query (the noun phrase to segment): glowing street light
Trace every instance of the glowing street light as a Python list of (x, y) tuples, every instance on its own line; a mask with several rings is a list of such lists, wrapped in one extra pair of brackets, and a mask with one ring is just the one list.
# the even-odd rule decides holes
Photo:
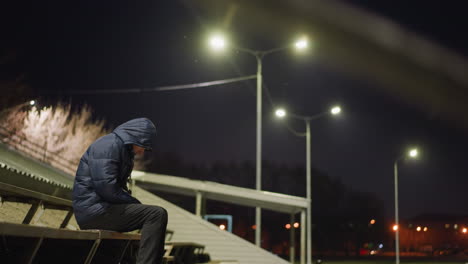
[(213, 35), (209, 40), (209, 44), (213, 50), (218, 51), (223, 50), (225, 47), (226, 46), (226, 42), (224, 37), (220, 35)]
[(426, 232), (427, 232), (428, 228), (426, 227), (424, 227), (423, 231)]
[[(307, 235), (307, 247), (308, 257), (312, 251), (311, 247), (309, 248), (312, 244), (312, 224), (311, 222), (312, 218), (311, 214), (312, 210), (311, 205), (311, 145), (310, 121), (323, 117), (330, 114), (335, 115), (339, 114), (341, 111), (341, 107), (335, 106), (329, 111), (324, 112), (311, 116), (302, 116), (294, 114), (287, 114), (295, 119), (304, 120), (306, 127), (306, 133), (300, 133), (295, 131), (290, 128), (294, 135), (303, 137), (304, 135), (306, 138), (306, 187), (307, 209), (306, 225)], [(287, 113), (284, 109), (280, 108), (275, 111), (275, 115), (280, 119), (285, 117)], [(309, 256), (306, 262), (310, 263), (309, 261)]]
[(462, 231), (462, 233), (466, 234), (468, 232), (467, 228), (463, 228)]
[(287, 229), (291, 229), (291, 223), (290, 225), (289, 223), (285, 225), (286, 230)]
[[(311, 116), (304, 116), (293, 114), (289, 114), (292, 118), (299, 119), (305, 121), (305, 122), (321, 118), (329, 114), (334, 115), (338, 115), (340, 114), (342, 110), (340, 106), (335, 106), (331, 108), (329, 112), (324, 112)], [(284, 118), (288, 114), (284, 108), (279, 108), (275, 110), (275, 113), (276, 117), (280, 118)], [(296, 133), (299, 134), (301, 133)]]
[(2, 110), (0, 110), (0, 115), (3, 115), (1, 114), (6, 113), (15, 108), (23, 107), (28, 106), (26, 105), (32, 106), (36, 105), (37, 101), (35, 100), (29, 100), (31, 101), (26, 101), (20, 104), (9, 107)]
[(330, 114), (337, 115), (341, 113), (341, 107), (337, 106), (336, 106), (332, 108), (330, 112), (332, 113)]
[(373, 225), (377, 222), (376, 221), (375, 219), (371, 219), (370, 222), (371, 225)]
[(398, 230), (398, 225), (394, 224), (396, 225), (393, 225), (393, 230), (396, 231)]
[[(220, 34), (216, 34), (209, 39), (209, 44), (213, 50), (218, 51), (224, 50), (228, 46), (242, 52), (247, 53), (255, 57), (257, 62), (257, 72), (256, 76), (257, 82), (257, 107), (256, 111), (257, 115), (256, 148), (256, 189), (261, 191), (261, 164), (262, 160), (261, 156), (262, 128), (261, 124), (262, 122), (262, 61), (264, 57), (270, 54), (289, 49), (290, 49), (294, 46), (290, 45), (266, 50), (254, 50), (237, 46), (230, 43), (228, 44), (224, 37)], [(261, 248), (261, 208), (256, 206), (256, 221), (255, 244)], [(295, 43), (296, 48), (301, 50), (307, 48), (307, 42), (304, 38)], [(308, 240), (307, 245), (307, 251), (302, 249), (302, 252), (309, 252), (307, 255), (307, 263), (311, 264), (311, 258), (310, 253), (312, 250)], [(301, 260), (306, 256), (301, 253)]]
[(295, 44), (296, 49), (301, 50), (302, 50), (308, 47), (308, 42), (306, 38), (301, 38), (303, 39), (298, 40)]
[(287, 112), (283, 109), (278, 109), (275, 111), (275, 115), (280, 118), (281, 118), (285, 117), (286, 113)]
[(416, 229), (417, 232), (420, 232), (421, 231), (421, 227), (419, 225)]
[[(398, 157), (394, 162), (394, 187), (395, 195), (394, 193), (395, 205), (395, 222), (397, 226), (399, 223), (399, 218), (398, 197), (398, 162), (401, 160), (406, 158), (406, 156), (401, 156), (403, 157)], [(395, 260), (396, 264), (400, 264), (400, 260), (399, 241), (399, 230), (397, 229), (395, 233), (395, 255), (396, 259)], [(419, 154), (417, 149), (413, 148), (408, 151), (407, 156), (412, 159), (415, 159), (418, 155)], [(424, 231), (427, 231), (427, 227), (426, 230)]]
[(222, 225), (219, 225), (219, 229), (224, 230), (226, 229), (226, 226), (224, 224), (220, 224)]

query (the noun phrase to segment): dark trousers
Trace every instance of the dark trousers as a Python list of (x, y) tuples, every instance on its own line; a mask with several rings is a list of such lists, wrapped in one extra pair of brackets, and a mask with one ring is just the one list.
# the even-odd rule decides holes
[(167, 212), (164, 208), (157, 206), (138, 204), (115, 204), (107, 208), (104, 214), (96, 216), (89, 221), (80, 224), (80, 229), (101, 229), (122, 232), (126, 232), (141, 229), (141, 237), (137, 262), (139, 264), (161, 264), (164, 251), (164, 245), (166, 229), (168, 218)]

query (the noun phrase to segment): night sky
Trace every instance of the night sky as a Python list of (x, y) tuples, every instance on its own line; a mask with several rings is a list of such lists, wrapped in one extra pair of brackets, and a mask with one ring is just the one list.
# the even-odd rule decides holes
[[(234, 161), (255, 160), (255, 81), (199, 89), (133, 94), (84, 95), (66, 95), (75, 90), (132, 89), (201, 82), (255, 74), (257, 64), (251, 56), (236, 52), (215, 56), (207, 50), (205, 38), (215, 23), (221, 23), (227, 12), (220, 7), (218, 16), (209, 16), (197, 9), (198, 5), (188, 1), (139, 1), (137, 6), (133, 1), (81, 1), (72, 3), (48, 2), (14, 6), (6, 18), (6, 40), (2, 46), (15, 51), (18, 57), (16, 67), (26, 75), (26, 81), (33, 91), (42, 98), (59, 98), (77, 105), (87, 103), (94, 108), (97, 116), (106, 119), (112, 128), (134, 117), (146, 116), (154, 121), (159, 131), (155, 148), (161, 153), (175, 153), (188, 163), (212, 163), (217, 160)], [(467, 171), (466, 153), (468, 145), (466, 125), (435, 116), (430, 109), (424, 109), (390, 95), (377, 82), (349, 74), (315, 58), (311, 51), (302, 56), (288, 52), (274, 54), (264, 59), (264, 80), (274, 103), (300, 115), (313, 115), (327, 110), (331, 105), (340, 104), (344, 114), (336, 118), (325, 118), (312, 122), (312, 162), (313, 166), (340, 180), (352, 189), (373, 192), (385, 201), (387, 215), (393, 215), (393, 161), (410, 146), (420, 146), (420, 160), (400, 163), (400, 210), (403, 218), (423, 213), (443, 213), (464, 214), (468, 212), (466, 201)], [(463, 30), (468, 26), (461, 4), (424, 1), (356, 1), (347, 1), (357, 7), (368, 9), (461, 54), (468, 56), (468, 38)], [(273, 115), (273, 109), (264, 92), (263, 137), (263, 159), (288, 164), (305, 164), (305, 139), (294, 137)], [(290, 36), (262, 34), (262, 29), (255, 25), (248, 29), (236, 26), (242, 17), (234, 17), (225, 28), (230, 31), (234, 39), (243, 46), (255, 49), (266, 49), (282, 46), (298, 33), (293, 30)], [(297, 130), (305, 130), (303, 122), (288, 121)]]

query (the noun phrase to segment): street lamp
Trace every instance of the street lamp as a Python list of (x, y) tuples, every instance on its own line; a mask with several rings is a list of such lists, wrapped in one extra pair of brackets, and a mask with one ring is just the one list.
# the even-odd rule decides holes
[[(307, 236), (307, 263), (310, 264), (312, 260), (312, 233), (311, 212), (312, 208), (311, 185), (311, 144), (310, 125), (310, 121), (323, 117), (330, 114), (333, 115), (337, 115), (341, 113), (341, 108), (338, 106), (333, 106), (329, 112), (324, 112), (311, 116), (304, 116), (293, 114), (289, 114), (292, 118), (302, 120), (305, 122), (306, 128), (306, 133), (301, 133), (297, 132), (288, 126), (288, 128), (294, 135), (302, 137), (305, 136), (306, 138), (306, 188), (307, 210), (306, 224)], [(284, 118), (286, 115), (286, 111), (283, 109), (277, 109), (274, 114), (279, 118)]]
[(335, 115), (340, 113), (341, 112), (341, 108), (338, 106), (336, 106), (332, 108), (330, 112), (331, 112), (331, 114)]
[[(396, 159), (394, 163), (394, 187), (395, 197), (394, 195), (395, 201), (395, 225), (398, 226), (399, 224), (399, 218), (398, 197), (398, 162), (406, 157), (413, 159), (417, 158), (419, 154), (418, 150), (415, 148), (409, 150), (406, 156), (402, 156)], [(398, 227), (395, 231), (395, 246), (396, 264), (400, 264), (399, 240), (399, 229)]]
[(278, 109), (275, 111), (275, 115), (280, 118), (283, 118), (286, 114), (285, 110), (283, 109)]
[(295, 47), (298, 49), (303, 49), (308, 47), (308, 43), (307, 39), (304, 38), (299, 40), (295, 43)]
[(23, 107), (28, 105), (30, 106), (34, 106), (38, 103), (37, 102), (36, 100), (31, 100), (29, 101), (23, 102), (23, 103), (6, 108), (0, 111), (0, 115), (1, 115), (8, 112), (9, 111), (15, 108)]
[[(216, 51), (222, 50), (230, 46), (234, 49), (251, 55), (255, 57), (257, 62), (257, 72), (256, 76), (257, 82), (257, 111), (256, 148), (256, 189), (260, 191), (261, 189), (261, 160), (262, 150), (261, 152), (262, 140), (261, 136), (262, 132), (262, 100), (262, 59), (267, 55), (291, 48), (291, 45), (262, 51), (249, 49), (234, 45), (229, 45), (222, 36), (221, 34), (215, 34), (209, 40), (210, 46)], [(256, 219), (255, 244), (261, 248), (261, 208), (256, 206)], [(293, 44), (297, 50), (304, 50), (308, 45), (307, 38), (302, 38)]]

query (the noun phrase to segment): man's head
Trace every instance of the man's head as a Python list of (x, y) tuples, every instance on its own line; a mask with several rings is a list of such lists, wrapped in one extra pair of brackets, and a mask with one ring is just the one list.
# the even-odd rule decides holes
[(145, 150), (145, 148), (135, 145), (132, 145), (133, 151), (136, 154), (134, 155), (141, 156), (144, 154)]
[[(133, 119), (117, 127), (113, 132), (120, 137), (123, 141), (125, 145), (135, 145), (147, 150), (151, 150), (153, 141), (156, 134), (156, 129), (153, 123), (147, 118), (136, 118), (138, 119)], [(141, 152), (135, 151), (136, 154)], [(135, 149), (133, 146), (132, 148), (134, 151)]]

